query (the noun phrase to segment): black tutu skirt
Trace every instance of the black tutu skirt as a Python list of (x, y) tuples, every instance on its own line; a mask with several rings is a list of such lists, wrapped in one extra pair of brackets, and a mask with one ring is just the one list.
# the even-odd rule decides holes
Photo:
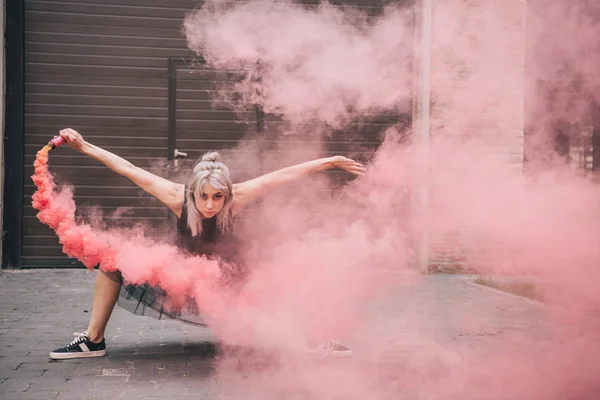
[[(183, 307), (173, 307), (170, 297), (161, 287), (147, 284), (138, 285), (126, 283), (123, 278), (120, 272), (114, 273), (122, 284), (120, 294), (117, 303), (118, 306), (136, 315), (146, 316), (158, 319), (175, 319), (190, 324), (201, 326), (207, 326), (195, 301), (192, 297), (188, 297)], [(225, 291), (236, 291), (240, 289), (246, 280), (247, 274), (247, 270), (244, 262), (237, 260), (237, 264), (227, 263), (220, 263), (222, 274), (219, 286)]]
[(138, 315), (151, 317), (157, 319), (175, 319), (187, 323), (200, 326), (207, 326), (193, 298), (188, 298), (184, 306), (176, 308), (168, 305), (171, 303), (168, 295), (164, 290), (157, 286), (128, 284), (124, 282), (121, 289), (117, 304), (122, 308), (134, 314)]
[[(247, 272), (246, 265), (246, 256), (253, 245), (251, 241), (238, 238), (229, 230), (224, 233), (220, 232), (216, 224), (216, 218), (203, 219), (203, 229), (201, 237), (193, 237), (186, 224), (187, 218), (186, 207), (178, 221), (178, 229), (177, 246), (192, 255), (204, 255), (208, 258), (218, 260), (222, 274), (220, 284), (224, 290), (238, 290), (246, 279)], [(160, 287), (148, 285), (134, 285), (124, 281), (120, 273), (115, 273), (122, 284), (120, 295), (117, 303), (120, 307), (137, 315), (149, 316), (158, 319), (174, 319), (196, 325), (207, 326), (194, 299), (189, 296), (183, 307), (174, 308), (168, 294)]]

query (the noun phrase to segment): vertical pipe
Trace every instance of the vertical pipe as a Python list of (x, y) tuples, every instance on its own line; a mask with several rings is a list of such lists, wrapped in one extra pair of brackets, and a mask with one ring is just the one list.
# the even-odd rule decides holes
[(418, 257), (419, 268), (422, 272), (427, 273), (429, 269), (429, 229), (428, 224), (429, 186), (430, 133), (431, 95), (431, 60), (432, 56), (431, 52), (432, 44), (432, 0), (421, 0), (420, 19), (420, 42), (419, 77), (419, 134), (418, 138), (420, 150), (422, 173), (422, 179), (419, 192), (419, 201), (421, 228), (419, 240)]
[(2, 266), (7, 267), (20, 268), (22, 264), (23, 208), (24, 162), (25, 84), (24, 86), (25, 74), (24, 66), (25, 58), (25, 30), (24, 25), (25, 17), (24, 2), (20, 0), (6, 0), (5, 40), (5, 55), (6, 93), (4, 99), (4, 120), (5, 130), (3, 138), (3, 156), (4, 160), (3, 169), (4, 174), (3, 211), (3, 241)]

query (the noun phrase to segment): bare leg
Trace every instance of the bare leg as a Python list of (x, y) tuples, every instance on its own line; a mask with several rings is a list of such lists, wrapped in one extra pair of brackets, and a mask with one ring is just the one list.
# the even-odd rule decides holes
[(93, 303), (90, 321), (87, 329), (89, 338), (92, 342), (97, 343), (103, 340), (105, 329), (118, 298), (121, 286), (120, 280), (113, 274), (98, 270), (96, 277)]

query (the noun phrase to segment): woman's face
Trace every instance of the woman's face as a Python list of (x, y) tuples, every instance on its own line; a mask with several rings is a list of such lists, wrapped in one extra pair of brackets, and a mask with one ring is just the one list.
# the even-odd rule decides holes
[(225, 194), (206, 183), (201, 190), (200, 196), (195, 196), (195, 204), (197, 208), (200, 212), (204, 218), (210, 218), (215, 216), (223, 207), (225, 200)]

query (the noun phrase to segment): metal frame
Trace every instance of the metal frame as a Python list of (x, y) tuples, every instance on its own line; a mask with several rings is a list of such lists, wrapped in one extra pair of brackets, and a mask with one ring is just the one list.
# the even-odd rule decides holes
[[(167, 150), (167, 160), (174, 160), (174, 152), (176, 148), (177, 130), (177, 68), (182, 66), (189, 65), (193, 63), (202, 64), (207, 63), (203, 57), (192, 57), (170, 56), (168, 59), (168, 132), (167, 137), (168, 141)], [(255, 111), (257, 116), (256, 129), (258, 133), (264, 132), (264, 113), (260, 105), (255, 105)]]
[(177, 119), (176, 115), (177, 109), (177, 67), (187, 65), (193, 62), (205, 63), (204, 58), (199, 58), (175, 56), (170, 56), (168, 59), (168, 131), (167, 160), (173, 160), (176, 143), (177, 133)]
[(2, 268), (20, 268), (22, 264), (23, 212), (24, 147), (25, 93), (25, 32), (24, 25), (25, 19), (24, 2), (20, 0), (6, 0), (5, 52), (6, 62), (6, 76), (5, 110), (4, 161), (3, 225), (3, 239)]

